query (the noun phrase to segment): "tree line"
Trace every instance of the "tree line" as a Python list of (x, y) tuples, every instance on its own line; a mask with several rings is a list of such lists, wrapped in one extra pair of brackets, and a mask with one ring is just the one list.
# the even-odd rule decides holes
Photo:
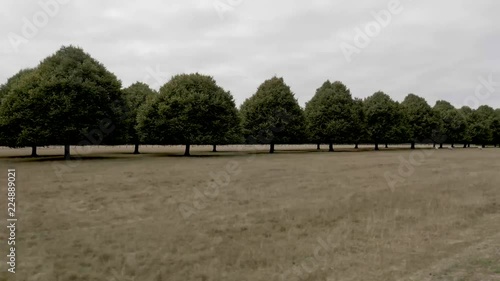
[(37, 67), (21, 70), (0, 87), (0, 146), (17, 147), (32, 147), (32, 157), (37, 155), (36, 147), (62, 144), (66, 160), (70, 158), (70, 146), (134, 144), (134, 153), (139, 154), (139, 144), (185, 145), (185, 155), (190, 155), (190, 145), (212, 145), (215, 152), (217, 145), (238, 144), (268, 144), (272, 154), (276, 145), (315, 143), (320, 150), (320, 144), (328, 144), (330, 151), (334, 151), (334, 144), (354, 144), (356, 149), (360, 143), (372, 143), (377, 151), (381, 145), (410, 143), (413, 150), (417, 143), (433, 143), (442, 147), (443, 143), (469, 145), (478, 144), (483, 146), (500, 144), (500, 111), (484, 104), (475, 110), (465, 106), (458, 109), (446, 101), (439, 100), (432, 108), (424, 98), (409, 93), (402, 103), (398, 102), (380, 90), (366, 99), (353, 98), (348, 88), (341, 82), (324, 82), (304, 108), (300, 106), (292, 91), (282, 78), (272, 77), (261, 84), (254, 95), (246, 99), (238, 110), (232, 94), (220, 87), (212, 77), (200, 74), (181, 74), (173, 77), (157, 91), (140, 81), (123, 90), (120, 80), (103, 65), (80, 48), (72, 46), (63, 46), (57, 52), (41, 61)]

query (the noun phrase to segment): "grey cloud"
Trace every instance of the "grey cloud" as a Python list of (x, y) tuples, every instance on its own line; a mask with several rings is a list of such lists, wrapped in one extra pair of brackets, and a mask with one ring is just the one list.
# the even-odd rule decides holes
[[(340, 48), (342, 41), (352, 44), (356, 28), (362, 28), (374, 19), (371, 13), (386, 9), (389, 2), (384, 0), (342, 1), (315, 0), (309, 1), (261, 0), (253, 1), (245, 0), (226, 11), (222, 20), (214, 7), (214, 3), (230, 3), (225, 0), (213, 0), (163, 1), (159, 0), (133, 1), (70, 0), (50, 22), (16, 52), (12, 50), (8, 38), (9, 32), (20, 33), (23, 17), (30, 19), (39, 9), (38, 1), (2, 1), (0, 8), (3, 23), (0, 28), (0, 52), (3, 64), (0, 73), (0, 84), (21, 68), (35, 66), (41, 59), (57, 50), (62, 45), (72, 44), (80, 46), (104, 64), (122, 80), (124, 87), (146, 78), (149, 69), (160, 68), (165, 82), (173, 75), (183, 72), (199, 72), (211, 75), (226, 89), (233, 93), (238, 104), (254, 93), (260, 83), (274, 75), (283, 76), (302, 105), (310, 99), (316, 90), (326, 79), (343, 81), (356, 97), (366, 97), (378, 90), (383, 90), (397, 100), (402, 100), (407, 93), (422, 95), (432, 105), (436, 100), (445, 99), (460, 107), (466, 97), (473, 95), (479, 77), (494, 73), (494, 81), (500, 81), (500, 74), (497, 70), (500, 57), (497, 51), (500, 38), (500, 20), (496, 14), (500, 7), (500, 3), (489, 1), (420, 1), (400, 0), (404, 11), (392, 17), (392, 21), (364, 48), (348, 62)], [(500, 88), (482, 103), (500, 107)], [(152, 84), (157, 82), (147, 79)]]

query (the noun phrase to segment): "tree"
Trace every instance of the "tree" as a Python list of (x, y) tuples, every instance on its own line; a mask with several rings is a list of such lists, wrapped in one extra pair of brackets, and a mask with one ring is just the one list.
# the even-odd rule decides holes
[(398, 108), (398, 104), (394, 101), (386, 94), (380, 91), (379, 91), (364, 100), (364, 111), (366, 115), (367, 125), (367, 133), (370, 140), (374, 142), (375, 146), (375, 150), (379, 150), (378, 143), (387, 143), (396, 136), (395, 132), (402, 130), (402, 118), (403, 118), (401, 110)]
[(289, 86), (287, 86), (282, 78), (273, 77), (260, 85), (256, 93), (251, 97), (245, 100), (241, 107), (243, 134), (247, 143), (252, 144), (270, 144), (270, 153), (273, 153), (275, 144), (291, 144), (300, 143), (305, 140), (305, 118), (304, 113), (294, 96)]
[(111, 143), (120, 136), (115, 128), (120, 128), (123, 114), (121, 112), (123, 101), (120, 90), (121, 82), (101, 64), (81, 49), (73, 46), (62, 47), (59, 51), (43, 60), (28, 78), (23, 80), (22, 86), (12, 92), (5, 101), (7, 107), (14, 112), (18, 113), (24, 121), (18, 140), (18, 144), (41, 144), (64, 145), (65, 159), (70, 159), (70, 145), (94, 145), (104, 143)]
[(411, 149), (415, 149), (415, 143), (423, 141), (430, 138), (432, 130), (434, 126), (434, 121), (432, 115), (432, 110), (431, 108), (424, 98), (418, 96), (414, 94), (408, 94), (404, 100), (401, 104), (402, 109), (405, 117), (404, 119), (406, 123), (406, 132), (405, 136), (406, 140), (411, 142)]
[(338, 81), (333, 83), (326, 81), (316, 92), (315, 96), (306, 104), (305, 113), (307, 124), (307, 131), (312, 140), (317, 143), (329, 143), (329, 151), (334, 151), (333, 147), (333, 143), (345, 143), (353, 140), (355, 135), (359, 132), (359, 111), (356, 110), (354, 101), (351, 96), (350, 91), (344, 84)]
[(139, 135), (136, 128), (138, 124), (137, 119), (138, 114), (140, 106), (144, 106), (150, 101), (152, 101), (157, 94), (156, 91), (152, 90), (146, 83), (136, 82), (127, 88), (123, 90), (123, 95), (126, 102), (127, 110), (126, 114), (127, 118), (126, 120), (127, 130), (127, 143), (133, 143), (135, 147), (134, 150), (134, 154), (139, 154), (139, 146), (140, 142)]
[(239, 142), (241, 137), (240, 119), (231, 93), (218, 86), (213, 77), (197, 74), (184, 74), (175, 76), (167, 83), (161, 87), (159, 95), (141, 109), (138, 115), (138, 123), (137, 127), (141, 141), (153, 144), (174, 145), (182, 144), (186, 145), (185, 156), (190, 156), (190, 146), (196, 144), (202, 145), (211, 144), (227, 144)]
[(471, 142), (473, 141), (472, 138), (472, 117), (473, 111), (470, 107), (466, 106), (463, 106), (458, 110), (459, 114), (463, 117), (466, 123), (465, 130), (463, 137), (464, 149), (468, 146), (470, 147)]
[(2, 142), (11, 147), (24, 147), (28, 146), (32, 147), (32, 156), (37, 157), (36, 147), (49, 144), (49, 138), (52, 132), (45, 126), (44, 115), (39, 113), (45, 112), (46, 108), (43, 104), (43, 97), (36, 93), (41, 81), (36, 70), (30, 70), (19, 76), (15, 83), (11, 84), (7, 94), (3, 97), (2, 105), (0, 111), (0, 125), (2, 132), (3, 138)]
[(477, 109), (472, 112), (470, 121), (471, 131), (470, 129), (472, 140), (477, 144), (481, 144), (483, 148), (487, 144), (491, 144), (493, 141), (493, 133), (492, 129), (493, 122), (496, 115), (494, 109), (486, 105), (482, 105)]
[[(21, 92), (21, 95), (27, 94), (24, 92), (30, 90), (28, 85), (30, 77), (34, 70), (35, 69), (29, 68), (27, 69), (23, 69), (10, 78), (8, 80), (6, 84), (0, 86), (0, 141), (0, 145), (4, 145), (12, 147), (17, 147), (22, 146), (19, 140), (21, 129), (24, 125), (23, 123), (32, 121), (30, 120), (25, 120), (30, 116), (22, 116), (18, 113), (13, 111), (10, 106), (13, 103), (12, 98), (16, 99), (15, 94)], [(31, 157), (37, 157), (37, 144), (35, 140), (32, 145), (32, 150)], [(11, 99), (10, 97), (8, 102), (4, 102), (7, 98), (9, 94), (13, 94)], [(5, 104), (3, 108), (1, 105)]]
[(492, 135), (493, 140), (493, 144), (496, 146), (498, 145), (500, 148), (500, 109), (496, 109), (495, 112), (495, 116), (492, 122), (492, 127), (493, 137)]
[(435, 137), (434, 140), (440, 144), (440, 148), (442, 148), (443, 143), (445, 140), (452, 144), (450, 145), (454, 148), (454, 144), (459, 142), (463, 140), (466, 133), (467, 126), (467, 122), (466, 118), (463, 114), (447, 101), (438, 100), (433, 108), (437, 126), (437, 130), (439, 133), (439, 137)]
[(359, 142), (366, 139), (366, 118), (364, 110), (363, 101), (362, 99), (355, 98), (353, 106), (353, 122), (352, 133), (350, 137), (350, 142), (355, 143), (355, 149), (358, 149)]

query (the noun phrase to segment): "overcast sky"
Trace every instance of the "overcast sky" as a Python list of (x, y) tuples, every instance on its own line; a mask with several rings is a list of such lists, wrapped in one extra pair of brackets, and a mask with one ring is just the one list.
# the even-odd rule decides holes
[[(145, 82), (157, 89), (174, 74), (198, 72), (213, 76), (221, 87), (232, 92), (238, 105), (253, 94), (261, 83), (275, 75), (283, 77), (303, 107), (325, 80), (340, 80), (350, 88), (353, 96), (363, 98), (381, 90), (400, 102), (409, 92), (425, 97), (432, 106), (436, 100), (444, 99), (459, 107), (465, 105), (486, 104), (500, 108), (500, 85), (481, 86), (480, 77), (500, 83), (500, 1), (455, 1), (420, 1), (402, 0), (398, 3), (384, 0), (331, 1), (325, 0), (181, 0), (100, 1), (94, 0), (49, 0), (1, 0), (0, 5), (0, 55), (1, 59), (0, 80), (2, 84), (21, 68), (32, 67), (64, 45), (74, 44), (81, 47), (102, 63), (121, 80), (124, 88), (137, 81)], [(56, 2), (44, 9), (40, 3)], [(383, 20), (377, 23), (375, 14), (379, 14)], [(477, 88), (481, 98), (473, 98)]]

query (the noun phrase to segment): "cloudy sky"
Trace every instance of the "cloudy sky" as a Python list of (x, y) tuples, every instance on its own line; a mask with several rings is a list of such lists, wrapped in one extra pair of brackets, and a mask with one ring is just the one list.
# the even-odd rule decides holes
[(456, 106), (486, 104), (500, 108), (500, 1), (481, 1), (449, 0), (438, 1), (384, 0), (310, 0), (306, 1), (290, 0), (142, 0), (138, 1), (56, 0), (1, 0), (0, 5), (0, 55), (1, 59), (0, 84), (4, 82), (21, 68), (34, 67), (45, 57), (53, 53), (63, 45), (73, 44), (81, 47), (118, 76), (125, 87), (136, 81), (146, 82), (157, 89), (174, 74), (197, 72), (213, 76), (222, 87), (232, 92), (238, 105), (253, 94), (263, 81), (275, 75), (283, 77), (294, 92), (301, 105), (308, 101), (325, 80), (340, 80), (350, 88), (353, 96), (364, 98), (381, 89), (400, 102), (409, 92), (425, 97), (432, 106), (439, 99), (446, 99)]

